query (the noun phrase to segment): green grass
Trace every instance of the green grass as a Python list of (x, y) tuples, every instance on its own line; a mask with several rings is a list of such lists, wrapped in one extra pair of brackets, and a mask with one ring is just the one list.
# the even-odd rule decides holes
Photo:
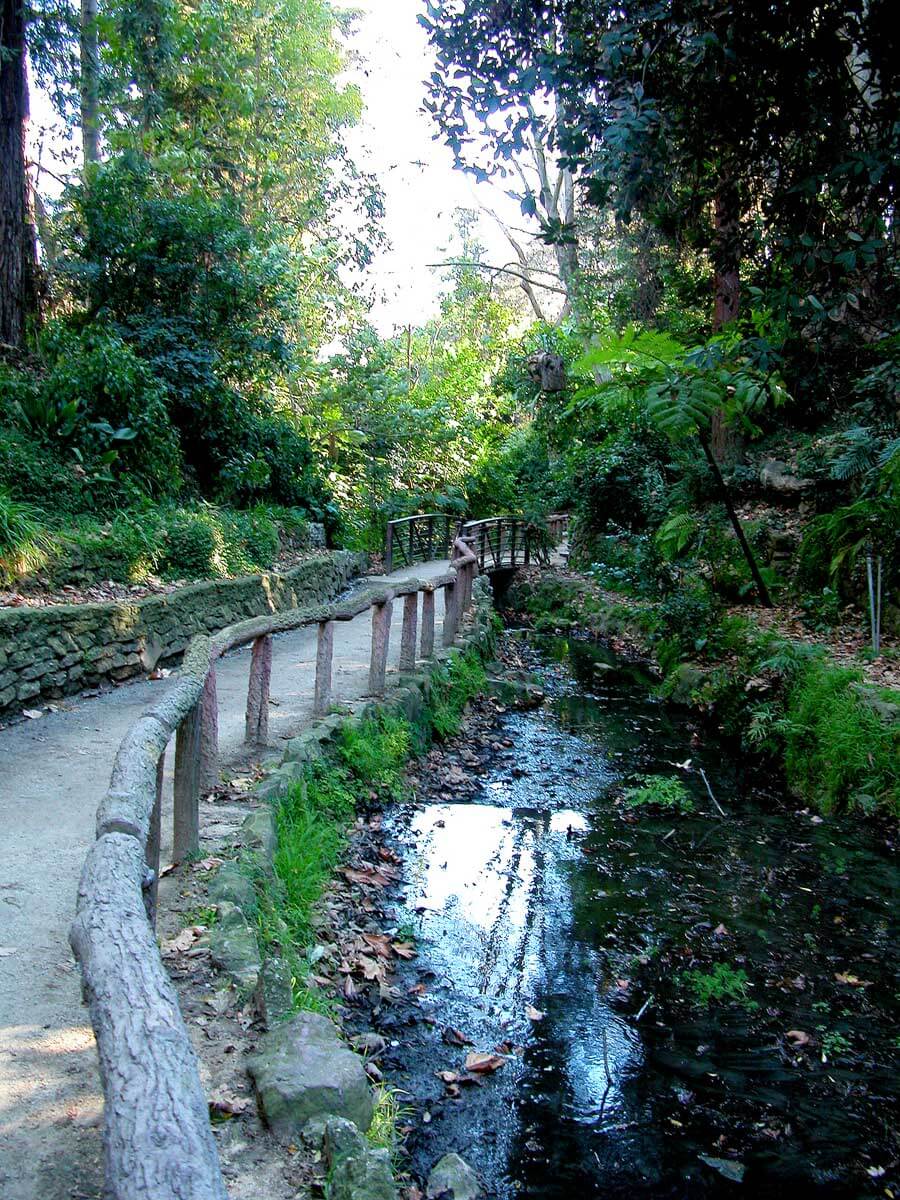
[(0, 584), (12, 585), (25, 576), (46, 566), (52, 549), (52, 540), (37, 510), (31, 506), (11, 499), (6, 493), (0, 491)]
[[(785, 715), (780, 724), (785, 746), (785, 767), (789, 785), (823, 813), (857, 807), (864, 811), (885, 810), (896, 816), (900, 815), (900, 721), (888, 722), (864, 702), (855, 686), (863, 679), (860, 671), (834, 667), (826, 661), (810, 660), (799, 673), (789, 694)], [(900, 704), (900, 694), (882, 691), (881, 699)]]
[(446, 665), (433, 673), (429, 699), (430, 720), (434, 735), (440, 740), (455, 736), (460, 730), (463, 713), (467, 704), (485, 688), (486, 675), (482, 662), (474, 651), (451, 658)]

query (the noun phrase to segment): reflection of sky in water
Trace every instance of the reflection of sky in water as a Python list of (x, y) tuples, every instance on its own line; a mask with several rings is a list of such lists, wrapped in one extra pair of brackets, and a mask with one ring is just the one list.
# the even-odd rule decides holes
[[(511, 809), (466, 805), (442, 805), (417, 813), (413, 826), (417, 848), (412, 903), (424, 902), (429, 909), (453, 907), (457, 916), (485, 929), (491, 926), (499, 914), (501, 902), (508, 890), (508, 875), (516, 834)], [(519, 860), (519, 887), (528, 887), (524, 873), (534, 871), (529, 855), (527, 861)], [(514, 910), (508, 910), (507, 914), (519, 927), (524, 921), (524, 910), (519, 903)]]
[(556, 1091), (555, 1102), (574, 1123), (604, 1125), (624, 1119), (619, 1084), (641, 1045), (615, 1018), (601, 996), (593, 951), (573, 941), (570, 885), (566, 860), (578, 852), (566, 842), (568, 830), (581, 834), (590, 828), (586, 814), (568, 808), (553, 812), (466, 803), (431, 806), (415, 814), (412, 826), (414, 856), (411, 860), (407, 904), (421, 913), (422, 932), (457, 989), (499, 1001), (511, 1016), (522, 1017), (525, 1001), (546, 1007), (544, 1021), (520, 1027), (528, 1049), (525, 1087), (536, 1096), (547, 1087)]

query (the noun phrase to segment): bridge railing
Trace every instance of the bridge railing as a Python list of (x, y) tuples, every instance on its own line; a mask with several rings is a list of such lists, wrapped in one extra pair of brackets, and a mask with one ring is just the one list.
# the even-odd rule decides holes
[(439, 513), (430, 513), (415, 515), (390, 521), (387, 526), (385, 554), (385, 570), (389, 575), (393, 570), (419, 562), (449, 558), (453, 542), (460, 524), (460, 519), (456, 516)]
[(568, 528), (568, 514), (554, 514), (547, 518), (546, 525), (540, 526), (515, 516), (502, 516), (464, 523), (459, 535), (471, 546), (476, 557), (481, 572), (527, 565), (533, 562), (547, 563), (551, 551), (561, 542)]
[(340, 601), (239, 622), (214, 635), (194, 637), (184, 657), (181, 673), (160, 700), (133, 722), (117, 752), (108, 790), (97, 811), (96, 837), (82, 872), (70, 941), (81, 968), (83, 988), (97, 1042), (104, 1101), (105, 1197), (119, 1200), (227, 1200), (195, 1057), (174, 989), (162, 963), (154, 932), (159, 871), (164, 768), (167, 745), (174, 739), (174, 862), (199, 850), (199, 796), (216, 782), (218, 754), (216, 664), (225, 652), (251, 644), (244, 739), (249, 745), (266, 742), (274, 634), (317, 625), (317, 653), (313, 712), (322, 716), (330, 705), (335, 624), (372, 610), (372, 632), (368, 691), (375, 696), (384, 695), (393, 601), (404, 599), (399, 666), (406, 671), (435, 652), (435, 592), (445, 590), (442, 642), (451, 645), (470, 600), (474, 563), (465, 563), (429, 581), (371, 580), (366, 588)]

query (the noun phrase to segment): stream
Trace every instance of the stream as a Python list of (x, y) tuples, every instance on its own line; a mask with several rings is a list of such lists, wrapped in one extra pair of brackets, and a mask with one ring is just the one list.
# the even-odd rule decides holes
[[(745, 766), (692, 717), (656, 702), (647, 676), (594, 643), (532, 637), (520, 645), (548, 698), (538, 710), (501, 712), (477, 790), (469, 802), (422, 801), (395, 810), (388, 824), (404, 856), (404, 886), (394, 905), (397, 925), (415, 934), (419, 957), (404, 967), (399, 987), (415, 1000), (383, 1009), (379, 1027), (391, 1041), (388, 1081), (409, 1095), (408, 1148), (413, 1173), (423, 1179), (441, 1154), (456, 1150), (476, 1169), (490, 1196), (534, 1198), (779, 1196), (898, 1196), (898, 965), (895, 953), (897, 872), (884, 829), (800, 813), (775, 780)], [(689, 815), (630, 809), (621, 802), (622, 782), (657, 773), (682, 778), (696, 805)], [(495, 1054), (494, 1070), (465, 1071), (466, 1056)], [(719, 814), (699, 773), (701, 766), (725, 817)]]

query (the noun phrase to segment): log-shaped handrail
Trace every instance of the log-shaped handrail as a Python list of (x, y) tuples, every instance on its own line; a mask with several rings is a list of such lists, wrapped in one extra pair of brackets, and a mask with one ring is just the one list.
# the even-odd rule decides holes
[(107, 792), (97, 809), (96, 838), (83, 869), (70, 941), (81, 968), (83, 988), (97, 1042), (104, 1101), (105, 1195), (111, 1200), (227, 1200), (194, 1051), (154, 937), (156, 891), (160, 862), (160, 820), (164, 755), (175, 735), (174, 854), (176, 861), (199, 847), (199, 795), (217, 776), (216, 662), (229, 650), (252, 644), (246, 730), (248, 743), (266, 738), (273, 635), (311, 625), (318, 626), (314, 714), (326, 713), (330, 700), (335, 624), (372, 609), (373, 630), (369, 684), (372, 694), (383, 695), (390, 634), (390, 610), (395, 597), (404, 599), (400, 668), (415, 666), (419, 593), (422, 597), (420, 658), (430, 658), (434, 651), (434, 592), (445, 589), (444, 644), (451, 645), (470, 602), (476, 556), (463, 544), (448, 571), (427, 581), (372, 579), (365, 588), (342, 600), (238, 622), (211, 636), (196, 636), (187, 649), (180, 673), (161, 698), (133, 723), (118, 748)]

